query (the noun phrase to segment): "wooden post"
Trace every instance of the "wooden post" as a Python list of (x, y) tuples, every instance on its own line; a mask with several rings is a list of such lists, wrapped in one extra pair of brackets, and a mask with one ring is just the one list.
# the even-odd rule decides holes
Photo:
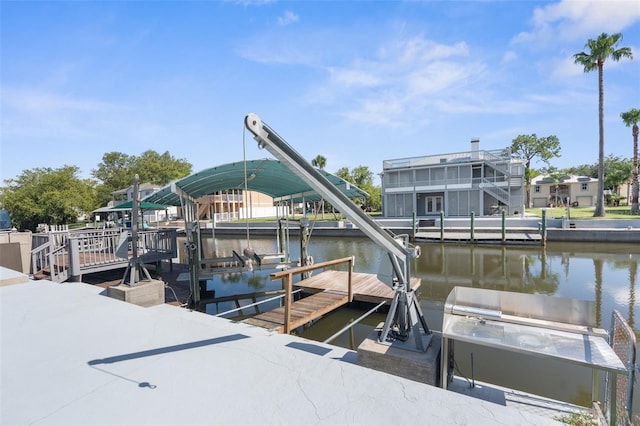
[(547, 211), (546, 210), (542, 210), (542, 220), (541, 227), (542, 241), (542, 245), (545, 246), (546, 246), (547, 231), (546, 228), (546, 215)]
[(502, 209), (501, 214), (501, 221), (502, 241), (503, 245), (506, 241), (506, 223), (505, 225), (506, 219), (506, 213), (504, 209)]
[(470, 221), (471, 219), (470, 226), (470, 239), (473, 244), (474, 241), (474, 235), (475, 217), (475, 213), (476, 212), (472, 211)]
[(291, 305), (292, 275), (293, 274), (289, 273), (284, 276), (285, 297), (284, 322), (284, 334), (290, 334), (290, 319), (291, 313), (290, 315)]
[(444, 239), (444, 211), (441, 210), (440, 213), (440, 241), (442, 242)]
[(411, 235), (412, 241), (415, 241), (417, 230), (417, 221), (416, 212), (414, 211), (412, 215), (412, 237)]
[(354, 257), (352, 256), (349, 261), (348, 285), (348, 298), (349, 302), (353, 302), (353, 295), (352, 280), (352, 276), (354, 264)]

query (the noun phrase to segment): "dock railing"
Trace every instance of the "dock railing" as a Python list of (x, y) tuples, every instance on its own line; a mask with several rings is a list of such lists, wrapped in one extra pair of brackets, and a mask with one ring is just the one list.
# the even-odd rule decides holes
[(609, 342), (614, 351), (627, 367), (628, 371), (628, 376), (619, 375), (614, 381), (607, 375), (607, 388), (611, 387), (605, 394), (604, 414), (608, 416), (609, 424), (613, 425), (620, 424), (628, 425), (635, 424), (640, 420), (637, 416), (633, 419), (633, 400), (635, 380), (636, 364), (636, 353), (637, 351), (635, 334), (620, 312), (615, 309), (612, 314)]
[(349, 302), (353, 301), (352, 274), (353, 274), (354, 256), (338, 259), (333, 260), (282, 271), (270, 274), (270, 278), (272, 281), (278, 279), (283, 279), (283, 286), (285, 291), (284, 312), (284, 334), (288, 334), (290, 333), (292, 294), (293, 280), (293, 276), (299, 274), (338, 265), (347, 263), (349, 268), (348, 273), (348, 284), (347, 293)]
[[(34, 275), (41, 273), (49, 273), (52, 281), (63, 282), (69, 279), (81, 279), (83, 274), (127, 267), (131, 241), (128, 242), (129, 248), (123, 253), (118, 251), (123, 232), (130, 241), (130, 231), (114, 229), (105, 230), (83, 229), (83, 230), (34, 234), (33, 239), (32, 262), (32, 271)], [(177, 257), (177, 241), (176, 230), (171, 228), (140, 231), (138, 235), (138, 252), (143, 261), (149, 263), (159, 262), (166, 259), (170, 260)]]

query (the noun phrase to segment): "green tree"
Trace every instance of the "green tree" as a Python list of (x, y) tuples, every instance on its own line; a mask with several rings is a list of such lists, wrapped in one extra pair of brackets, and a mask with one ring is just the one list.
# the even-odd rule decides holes
[(90, 213), (96, 206), (96, 193), (93, 181), (80, 179), (77, 175), (79, 170), (76, 166), (67, 166), (56, 169), (46, 168), (38, 168), (24, 171), (17, 178), (4, 181), (6, 186), (2, 188), (2, 205), (10, 212), (15, 228), (35, 231), (38, 224), (42, 223), (59, 225), (77, 221), (80, 216)]
[(604, 188), (611, 191), (612, 195), (609, 199), (616, 202), (620, 200), (619, 186), (630, 181), (633, 173), (633, 168), (632, 163), (630, 160), (611, 155), (610, 155), (605, 158), (605, 170), (606, 170), (604, 182)]
[(550, 159), (556, 157), (560, 156), (561, 149), (559, 139), (554, 135), (538, 138), (535, 133), (530, 135), (520, 135), (513, 139), (509, 151), (517, 157), (526, 160), (525, 167), (526, 191), (527, 197), (526, 204), (531, 208), (529, 190), (532, 177), (531, 170), (531, 161), (536, 158), (548, 164)]
[(103, 155), (101, 164), (91, 171), (92, 176), (100, 182), (97, 188), (99, 205), (105, 205), (111, 198), (111, 192), (127, 188), (132, 184), (135, 174), (139, 175), (140, 182), (145, 183), (149, 182), (160, 185), (165, 185), (174, 180), (189, 175), (192, 168), (191, 164), (183, 159), (174, 159), (167, 150), (162, 155), (152, 150), (147, 150), (139, 156), (131, 156), (118, 152), (110, 152)]
[(91, 175), (111, 191), (125, 188), (131, 185), (134, 178), (135, 172), (133, 172), (134, 166), (134, 158), (123, 153), (117, 152), (110, 152), (104, 154), (102, 158), (102, 162), (98, 164), (98, 168), (91, 170)]
[(192, 165), (184, 159), (177, 159), (171, 156), (167, 150), (162, 155), (152, 150), (147, 150), (139, 156), (134, 158), (134, 174), (138, 173), (141, 182), (148, 182), (160, 185), (165, 185), (176, 179), (184, 177), (190, 174), (192, 170)]
[[(326, 166), (327, 161), (325, 157), (321, 155), (317, 155), (314, 159), (311, 160), (311, 165), (323, 171)], [(324, 220), (324, 213), (325, 215), (324, 207), (325, 205), (324, 200), (323, 198), (320, 202), (321, 209), (322, 213), (322, 217)], [(318, 206), (317, 203), (314, 203), (314, 208), (317, 213)]]
[(369, 194), (369, 198), (354, 201), (359, 202), (362, 206), (368, 210), (379, 211), (381, 207), (381, 188), (374, 186), (373, 173), (367, 166), (357, 166), (350, 171), (346, 166), (338, 170), (335, 174), (341, 178), (355, 185)]
[(622, 40), (622, 34), (618, 33), (611, 35), (603, 33), (595, 39), (589, 39), (585, 45), (588, 50), (587, 52), (580, 52), (573, 55), (574, 61), (577, 64), (582, 65), (585, 73), (597, 70), (598, 74), (599, 102), (598, 114), (599, 120), (599, 146), (598, 169), (598, 190), (597, 199), (594, 217), (605, 217), (604, 202), (604, 92), (603, 73), (605, 61), (610, 58), (616, 62), (623, 58), (633, 59), (631, 48), (623, 47), (617, 48), (618, 43)]
[(325, 157), (321, 155), (317, 155), (314, 159), (311, 160), (311, 165), (322, 170), (324, 170), (326, 166), (327, 161)]
[(632, 127), (633, 145), (633, 169), (631, 211), (632, 214), (640, 214), (640, 211), (638, 203), (639, 194), (638, 169), (638, 141), (639, 131), (638, 122), (640, 122), (640, 109), (633, 108), (630, 110), (620, 114), (623, 121), (627, 127)]
[(597, 178), (598, 174), (598, 168), (597, 164), (592, 164), (590, 165), (584, 164), (582, 165), (569, 167), (562, 170), (568, 175), (583, 176), (594, 178)]

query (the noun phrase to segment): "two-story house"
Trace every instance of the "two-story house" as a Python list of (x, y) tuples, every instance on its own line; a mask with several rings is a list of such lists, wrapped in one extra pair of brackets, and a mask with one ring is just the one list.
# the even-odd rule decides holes
[(507, 150), (484, 151), (479, 149), (479, 139), (471, 139), (471, 151), (389, 160), (383, 161), (382, 190), (383, 216), (388, 217), (411, 217), (415, 213), (419, 217), (438, 215), (443, 210), (445, 217), (470, 216), (473, 211), (475, 215), (482, 216), (497, 214), (503, 209), (510, 215), (522, 214), (524, 210), (524, 198), (525, 192), (524, 173), (525, 161), (511, 156)]
[(532, 207), (541, 207), (565, 205), (568, 203), (573, 206), (587, 207), (594, 206), (596, 202), (598, 179), (582, 176), (569, 176), (562, 179), (555, 180), (548, 176), (538, 176), (532, 179), (530, 187), (530, 198)]

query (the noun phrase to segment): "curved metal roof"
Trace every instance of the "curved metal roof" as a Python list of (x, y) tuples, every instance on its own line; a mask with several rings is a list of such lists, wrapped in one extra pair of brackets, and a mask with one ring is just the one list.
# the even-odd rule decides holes
[[(181, 194), (193, 200), (220, 191), (245, 189), (245, 175), (248, 190), (259, 192), (271, 196), (276, 201), (289, 201), (293, 202), (310, 201), (318, 201), (321, 197), (308, 185), (292, 171), (279, 161), (271, 159), (262, 159), (227, 164), (203, 170), (174, 182), (154, 193), (144, 198), (145, 202), (179, 206)], [(324, 176), (350, 198), (365, 198), (369, 196), (366, 192), (349, 183), (335, 175), (321, 170)]]

